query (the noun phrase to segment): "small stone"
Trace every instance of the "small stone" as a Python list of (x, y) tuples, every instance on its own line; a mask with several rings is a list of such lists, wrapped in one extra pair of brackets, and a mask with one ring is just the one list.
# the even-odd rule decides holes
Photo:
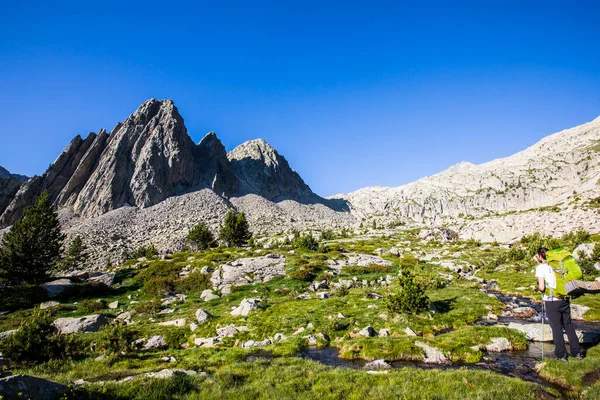
[(199, 347), (214, 347), (215, 345), (215, 338), (197, 338), (194, 340), (194, 344)]
[(46, 309), (58, 306), (60, 303), (56, 301), (48, 301), (40, 304), (40, 309)]
[(305, 328), (303, 327), (301, 327), (295, 331), (292, 335), (295, 336), (300, 334), (304, 332)]
[(364, 368), (367, 369), (390, 369), (391, 367), (392, 366), (385, 361), (386, 360), (380, 359), (367, 363)]
[(180, 318), (182, 319), (179, 319), (168, 321), (158, 323), (158, 325), (163, 326), (171, 326), (182, 327), (186, 325), (186, 319), (184, 318)]
[(311, 335), (307, 336), (305, 336), (302, 338), (307, 339), (308, 346), (316, 346), (317, 344), (317, 339), (315, 336)]
[(230, 337), (234, 335), (234, 334), (238, 332), (234, 325), (228, 325), (228, 326), (221, 328), (217, 328), (216, 330), (218, 338), (219, 337)]
[(198, 309), (195, 314), (195, 316), (199, 324), (201, 324), (205, 322), (210, 318), (213, 316), (209, 313), (209, 312), (202, 309)]
[(367, 326), (358, 332), (359, 335), (366, 337), (373, 337), (377, 335), (376, 331), (370, 326)]
[(176, 310), (172, 309), (164, 309), (159, 312), (158, 311), (158, 315), (163, 315), (172, 313)]
[(407, 336), (417, 336), (417, 335), (410, 327), (406, 327), (408, 328), (404, 328), (406, 329), (404, 330)]
[(198, 325), (192, 322), (189, 326), (191, 331), (193, 332), (194, 331), (198, 328)]
[(390, 336), (390, 332), (389, 329), (383, 328), (379, 330), (378, 336), (381, 337), (386, 337)]
[(277, 341), (281, 341), (286, 339), (286, 338), (283, 334), (279, 333), (278, 333), (274, 335), (274, 340)]
[(108, 304), (108, 308), (110, 309), (114, 309), (118, 308), (119, 304), (119, 303), (118, 299), (117, 301), (112, 302)]
[(326, 299), (331, 297), (331, 294), (328, 292), (318, 292), (317, 295), (318, 298), (322, 299)]

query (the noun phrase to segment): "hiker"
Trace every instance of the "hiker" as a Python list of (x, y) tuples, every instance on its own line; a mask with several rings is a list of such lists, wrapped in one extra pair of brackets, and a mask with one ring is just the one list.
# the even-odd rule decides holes
[(539, 248), (537, 252), (536, 259), (539, 263), (536, 268), (535, 276), (538, 278), (538, 290), (543, 293), (543, 297), (545, 312), (551, 326), (556, 358), (561, 361), (568, 361), (568, 358), (563, 333), (563, 328), (567, 335), (572, 356), (580, 360), (584, 358), (571, 318), (570, 296), (562, 296), (556, 295), (553, 291), (556, 287), (556, 276), (554, 270), (547, 261), (546, 252), (549, 250), (545, 248)]

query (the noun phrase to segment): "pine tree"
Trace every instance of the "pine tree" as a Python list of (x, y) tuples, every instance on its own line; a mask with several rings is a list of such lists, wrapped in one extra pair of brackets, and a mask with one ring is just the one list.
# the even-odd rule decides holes
[(201, 222), (189, 231), (185, 241), (195, 248), (203, 251), (211, 247), (215, 247), (216, 243), (213, 235), (205, 223)]
[(82, 266), (88, 256), (87, 250), (87, 246), (83, 242), (80, 236), (78, 234), (69, 245), (66, 251), (63, 259), (60, 263), (60, 269), (76, 269)]
[(61, 255), (64, 236), (61, 232), (57, 214), (50, 201), (48, 193), (44, 191), (38, 198), (33, 206), (27, 207), (20, 218), (13, 224), (9, 232), (3, 236), (0, 248), (0, 271), (7, 280), (19, 283), (25, 282), (32, 283), (37, 283), (48, 275), (48, 272), (54, 269), (60, 259)]
[(252, 236), (252, 234), (249, 229), (249, 225), (243, 212), (241, 213), (237, 213), (231, 209), (225, 218), (218, 237), (229, 247), (237, 247), (246, 245)]

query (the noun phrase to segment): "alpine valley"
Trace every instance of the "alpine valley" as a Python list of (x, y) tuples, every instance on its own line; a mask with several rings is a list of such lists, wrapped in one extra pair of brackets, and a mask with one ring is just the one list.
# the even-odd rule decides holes
[(117, 123), (110, 133), (103, 129), (84, 138), (76, 136), (43, 175), (28, 179), (0, 168), (0, 227), (7, 229), (43, 191), (48, 191), (51, 200), (59, 211), (62, 228), (69, 238), (80, 235), (90, 249), (90, 266), (102, 269), (106, 260), (121, 261), (123, 253), (151, 243), (162, 253), (179, 251), (190, 228), (203, 220), (215, 232), (229, 208), (245, 212), (256, 238), (267, 246), (276, 234), (346, 228), (352, 230), (375, 224), (381, 228), (402, 229), (413, 227), (437, 228), (448, 227), (464, 239), (509, 242), (534, 232), (558, 236), (580, 227), (594, 233), (600, 230), (600, 215), (591, 200), (600, 196), (600, 119), (550, 135), (520, 153), (479, 165), (462, 162), (442, 172), (399, 187), (369, 187), (350, 193), (323, 198), (314, 193), (276, 150), (262, 139), (245, 142), (228, 153), (214, 132), (209, 132), (196, 145), (188, 134), (184, 121), (172, 100), (149, 99), (122, 123)]

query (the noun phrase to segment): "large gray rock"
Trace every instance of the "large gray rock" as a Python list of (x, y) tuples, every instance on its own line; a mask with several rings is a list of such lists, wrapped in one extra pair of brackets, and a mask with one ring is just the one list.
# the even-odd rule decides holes
[(116, 274), (114, 273), (96, 272), (91, 274), (87, 281), (93, 282), (97, 282), (102, 283), (108, 286), (112, 286), (114, 282)]
[(414, 344), (417, 346), (422, 348), (424, 352), (424, 357), (423, 361), (426, 363), (441, 364), (449, 363), (449, 361), (442, 352), (438, 349), (421, 342), (416, 341)]
[[(552, 331), (549, 324), (545, 323), (542, 331), (542, 323), (529, 324), (525, 323), (512, 322), (506, 327), (525, 333), (527, 339), (531, 341), (542, 342), (540, 341), (548, 342), (552, 342)], [(593, 344), (600, 342), (600, 330), (581, 330), (575, 329), (580, 343)], [(564, 338), (566, 343), (568, 343), (568, 338), (565, 333)]]
[(485, 350), (489, 351), (490, 352), (499, 352), (510, 351), (512, 348), (511, 344), (509, 340), (503, 337), (493, 337), (495, 338), (491, 338), (490, 343), (489, 343), (484, 346)]
[(228, 285), (233, 286), (239, 286), (248, 284), (268, 282), (276, 276), (285, 275), (285, 257), (275, 254), (271, 254), (262, 257), (246, 258), (240, 259), (223, 264), (211, 274), (211, 282), (215, 288), (222, 288)]
[(233, 316), (246, 316), (253, 310), (255, 310), (259, 308), (258, 304), (260, 300), (252, 298), (248, 299), (244, 298), (246, 299), (243, 299), (239, 306), (229, 313)]
[(67, 279), (59, 279), (40, 285), (43, 288), (47, 291), (49, 297), (52, 298), (56, 297), (60, 295), (70, 288), (73, 284), (71, 280)]
[(585, 320), (584, 319), (584, 315), (590, 308), (590, 307), (582, 305), (576, 304), (571, 304), (571, 314), (572, 320), (581, 321)]
[(67, 386), (36, 377), (25, 375), (14, 375), (9, 377), (0, 378), (0, 395), (4, 399), (41, 399), (46, 400), (61, 399), (69, 391)]
[(145, 350), (160, 349), (164, 349), (168, 348), (168, 345), (162, 336), (158, 335), (156, 335), (151, 337), (146, 341), (145, 342), (143, 348)]
[(59, 318), (53, 322), (53, 323), (59, 334), (66, 334), (82, 332), (96, 332), (103, 326), (109, 322), (105, 315), (95, 314), (82, 317), (74, 318)]
[(594, 243), (583, 243), (578, 246), (577, 246), (573, 252), (573, 255), (575, 259), (579, 261), (581, 257), (579, 256), (582, 254), (586, 257), (591, 257), (592, 254), (594, 249), (595, 245)]

